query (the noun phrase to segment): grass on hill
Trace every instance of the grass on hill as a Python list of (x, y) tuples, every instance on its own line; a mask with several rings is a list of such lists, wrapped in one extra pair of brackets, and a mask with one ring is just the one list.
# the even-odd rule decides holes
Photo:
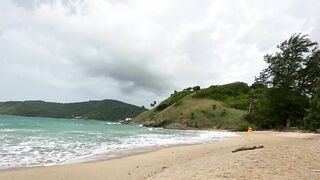
[(190, 96), (186, 96), (178, 101), (177, 100), (178, 104), (176, 103), (161, 111), (152, 110), (144, 112), (135, 118), (135, 122), (144, 124), (147, 126), (186, 129), (193, 128), (206, 129), (211, 128), (220, 129), (224, 129), (243, 130), (247, 128), (248, 124), (244, 119), (246, 113), (245, 111), (232, 108), (225, 106), (223, 102), (218, 101), (210, 99), (206, 99), (194, 98)]
[(198, 98), (206, 98), (211, 99), (218, 100), (223, 102), (230, 107), (237, 109), (247, 110), (249, 103), (248, 98), (249, 100), (248, 94), (251, 89), (246, 83), (240, 82), (234, 82), (236, 83), (232, 83), (223, 85), (217, 85), (211, 86), (208, 88), (202, 89), (198, 91), (193, 94), (193, 97)]
[(155, 111), (161, 111), (165, 109), (173, 104), (178, 105), (182, 102), (181, 99), (188, 95), (192, 93), (191, 91), (184, 90), (180, 92), (177, 92), (173, 94), (168, 98), (159, 104), (155, 109)]

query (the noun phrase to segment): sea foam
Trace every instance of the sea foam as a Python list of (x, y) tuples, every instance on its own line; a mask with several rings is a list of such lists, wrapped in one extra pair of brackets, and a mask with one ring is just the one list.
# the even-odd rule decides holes
[(219, 141), (225, 138), (236, 136), (236, 133), (226, 132), (201, 131), (185, 130), (187, 131), (178, 130), (170, 130), (159, 128), (148, 128), (139, 126), (127, 125), (111, 122), (105, 122), (90, 120), (57, 119), (51, 118), (29, 118), (14, 116), (0, 116), (0, 123), (4, 125), (0, 127), (0, 169), (4, 169), (39, 166), (46, 166), (66, 164), (82, 162), (95, 160), (103, 158), (111, 158), (134, 152), (181, 144), (210, 143), (208, 142)]

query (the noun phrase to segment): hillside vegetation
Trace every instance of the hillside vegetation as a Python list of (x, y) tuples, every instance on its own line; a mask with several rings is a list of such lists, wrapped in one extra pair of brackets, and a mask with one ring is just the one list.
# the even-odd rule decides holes
[(104, 100), (100, 101), (92, 101), (73, 103), (56, 103), (40, 101), (16, 101), (0, 102), (0, 114), (25, 116), (42, 117), (67, 118), (81, 118), (85, 119), (108, 120), (113, 121), (123, 119), (129, 117), (134, 117), (143, 112), (143, 109), (139, 107), (114, 100)]
[(242, 130), (246, 129), (249, 124), (245, 119), (246, 112), (245, 110), (248, 104), (247, 99), (247, 95), (250, 89), (247, 84), (239, 82), (235, 83), (219, 86), (212, 86), (205, 89), (194, 91), (189, 88), (180, 92), (175, 93), (165, 100), (152, 110), (144, 112), (135, 118), (135, 122), (144, 124), (146, 126), (185, 129), (196, 128), (205, 129), (209, 128)]
[(320, 131), (320, 49), (317, 42), (311, 41), (307, 35), (301, 35), (300, 33), (293, 35), (288, 39), (278, 45), (276, 53), (264, 55), (264, 60), (268, 66), (260, 72), (259, 76), (255, 78), (255, 82), (249, 87), (247, 84), (239, 82), (223, 85), (217, 85), (202, 89), (198, 86), (186, 88), (184, 91), (176, 92), (154, 109), (138, 116), (135, 121), (150, 126), (154, 126), (186, 128), (207, 128), (244, 129), (249, 125), (261, 129), (286, 129), (297, 128), (314, 131)]

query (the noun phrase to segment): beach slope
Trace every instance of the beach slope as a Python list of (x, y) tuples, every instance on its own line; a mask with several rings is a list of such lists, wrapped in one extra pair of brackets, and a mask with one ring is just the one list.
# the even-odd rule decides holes
[[(296, 179), (320, 179), (320, 141), (320, 135), (307, 133), (277, 132), (255, 132), (252, 134), (242, 133), (238, 133), (240, 136), (223, 141), (206, 144), (170, 147), (150, 152), (142, 153), (110, 160), (78, 164), (46, 167), (28, 168), (16, 170), (0, 171), (0, 179), (7, 180), (65, 180), (89, 180), (93, 179), (97, 180), (116, 179), (173, 179), (177, 180), (194, 179)], [(264, 148), (234, 153), (230, 152), (237, 148), (245, 146), (254, 146), (263, 144)]]

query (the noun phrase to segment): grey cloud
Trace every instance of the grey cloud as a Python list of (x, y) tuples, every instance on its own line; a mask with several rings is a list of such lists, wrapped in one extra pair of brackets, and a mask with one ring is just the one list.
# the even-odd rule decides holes
[(251, 83), (260, 70), (264, 68), (263, 55), (274, 50), (274, 46), (296, 32), (309, 33), (315, 41), (320, 41), (319, 20), (319, 13), (320, 3), (316, 1), (250, 1), (216, 1), (206, 0), (202, 1), (188, 0), (171, 1), (167, 0), (156, 1), (144, 0), (139, 1), (129, 0), (118, 1), (106, 0), (26, 0), (0, 1), (0, 15), (7, 18), (0, 19), (0, 61), (1, 65), (0, 80), (5, 86), (0, 89), (0, 100), (8, 100), (41, 99), (53, 101), (78, 101), (82, 100), (112, 98), (138, 104), (148, 104), (153, 100), (161, 100), (173, 91), (196, 85), (206, 86), (237, 81), (243, 81)]

